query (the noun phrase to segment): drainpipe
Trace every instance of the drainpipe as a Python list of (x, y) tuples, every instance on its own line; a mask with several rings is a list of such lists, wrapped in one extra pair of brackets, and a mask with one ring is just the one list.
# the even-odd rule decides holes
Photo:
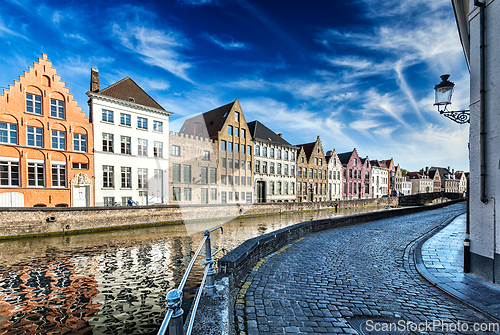
[(478, 0), (474, 0), (474, 6), (479, 7), (480, 13), (480, 63), (480, 195), (480, 199), (484, 204), (488, 203), (486, 192), (486, 173), (487, 169), (486, 164), (486, 120), (485, 109), (486, 105), (485, 70), (485, 43), (484, 39), (485, 21), (485, 3)]

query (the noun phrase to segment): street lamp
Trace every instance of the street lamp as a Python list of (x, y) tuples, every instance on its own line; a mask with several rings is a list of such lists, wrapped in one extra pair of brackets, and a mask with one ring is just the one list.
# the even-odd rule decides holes
[(447, 106), (451, 104), (451, 100), (455, 83), (448, 81), (450, 74), (445, 74), (440, 76), (442, 81), (434, 87), (435, 93), (435, 103), (434, 105), (438, 107), (438, 111), (442, 114), (455, 122), (460, 123), (458, 124), (470, 123), (470, 110), (450, 111), (447, 110)]

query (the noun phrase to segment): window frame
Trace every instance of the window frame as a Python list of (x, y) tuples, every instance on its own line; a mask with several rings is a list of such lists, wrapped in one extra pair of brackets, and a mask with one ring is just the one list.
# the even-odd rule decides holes
[[(50, 98), (50, 115), (52, 118), (65, 119), (65, 101), (52, 98)], [(62, 106), (60, 105), (62, 102)], [(61, 113), (62, 111), (62, 115), (61, 117)], [(53, 109), (54, 107), (55, 111)]]

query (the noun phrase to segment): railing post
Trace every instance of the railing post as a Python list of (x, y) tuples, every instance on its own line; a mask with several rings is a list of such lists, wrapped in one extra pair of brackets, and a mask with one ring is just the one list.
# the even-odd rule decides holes
[(210, 231), (206, 230), (204, 234), (207, 237), (205, 242), (206, 252), (206, 259), (205, 263), (209, 268), (208, 267), (207, 278), (207, 282), (206, 291), (208, 296), (210, 296), (214, 295), (215, 291), (215, 278), (214, 280), (215, 271), (213, 267), (213, 263), (211, 248)]
[(169, 335), (183, 335), (183, 320), (182, 316), (183, 314), (183, 310), (181, 307), (183, 294), (181, 290), (177, 289), (173, 289), (168, 292), (166, 298), (167, 302), (166, 303), (168, 310), (172, 309), (173, 313), (169, 325)]

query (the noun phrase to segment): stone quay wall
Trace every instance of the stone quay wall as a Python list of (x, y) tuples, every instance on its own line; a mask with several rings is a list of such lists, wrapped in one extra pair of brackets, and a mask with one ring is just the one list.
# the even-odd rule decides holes
[(340, 201), (281, 203), (244, 204), (192, 205), (172, 205), (97, 207), (77, 208), (73, 207), (63, 208), (46, 207), (34, 208), (0, 208), (0, 239), (6, 239), (39, 236), (57, 234), (71, 234), (105, 230), (133, 228), (162, 224), (182, 223), (182, 221), (215, 219), (276, 214), (287, 212), (363, 207), (386, 206), (398, 206), (398, 198), (363, 199)]

